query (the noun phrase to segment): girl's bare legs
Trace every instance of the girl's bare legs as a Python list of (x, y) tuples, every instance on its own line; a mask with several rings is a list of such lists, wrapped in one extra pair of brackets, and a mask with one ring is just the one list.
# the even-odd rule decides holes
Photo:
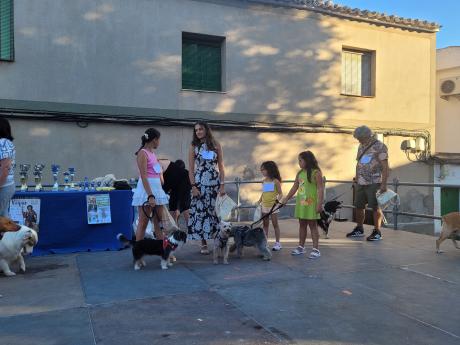
[(307, 235), (307, 227), (308, 221), (303, 219), (299, 219), (299, 246), (304, 247)]
[(180, 213), (177, 209), (176, 211), (170, 211), (171, 216), (174, 220), (176, 223), (177, 225), (179, 217), (180, 215)]
[(139, 217), (136, 233), (136, 241), (142, 240), (144, 238), (148, 222), (149, 221), (143, 210), (141, 206), (139, 206), (138, 209), (138, 219)]
[(161, 227), (160, 229), (160, 224), (159, 217), (155, 212), (154, 218), (153, 216), (153, 221), (154, 229), (155, 239), (162, 240), (163, 238), (163, 233)]
[[(265, 235), (268, 241), (269, 224), (269, 217), (267, 217), (263, 219), (263, 228)], [(263, 216), (264, 216), (263, 212), (262, 215)]]
[(187, 225), (190, 217), (189, 210), (187, 210), (183, 211), (184, 220)]
[(309, 220), (308, 223), (309, 228), (310, 228), (313, 245), (313, 248), (318, 249), (319, 243), (319, 234), (316, 220)]
[(280, 231), (278, 219), (277, 214), (272, 214), (271, 217), (272, 222), (274, 229), (276, 242), (279, 243), (280, 241)]

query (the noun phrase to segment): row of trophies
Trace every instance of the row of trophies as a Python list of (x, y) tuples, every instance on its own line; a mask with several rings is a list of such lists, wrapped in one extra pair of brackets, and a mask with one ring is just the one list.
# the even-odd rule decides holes
[[(96, 190), (96, 185), (94, 182), (90, 182), (86, 176), (84, 180), (85, 181), (76, 183), (74, 182), (75, 172), (75, 168), (69, 166), (68, 170), (63, 173), (64, 177), (64, 191), (92, 191)], [(19, 174), (21, 186), (19, 191), (24, 192), (28, 191), (28, 187), (27, 183), (29, 170), (30, 170), (31, 166), (30, 164), (19, 164)], [(43, 190), (42, 179), (43, 171), (46, 165), (42, 164), (35, 164), (33, 168), (33, 172), (35, 183), (35, 188), (34, 190), (38, 192)], [(54, 182), (52, 187), (52, 191), (59, 191), (58, 177), (60, 170), (60, 166), (56, 164), (51, 164), (51, 170), (53, 177)], [(97, 187), (101, 187), (101, 183), (98, 183)]]

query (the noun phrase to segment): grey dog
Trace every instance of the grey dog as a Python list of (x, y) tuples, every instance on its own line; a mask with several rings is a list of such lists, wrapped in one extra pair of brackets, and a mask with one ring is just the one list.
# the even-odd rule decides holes
[(241, 258), (243, 254), (243, 247), (254, 247), (258, 248), (260, 252), (263, 256), (263, 260), (267, 261), (271, 260), (272, 255), (267, 246), (267, 239), (264, 232), (262, 228), (252, 228), (248, 226), (232, 226), (232, 235), (234, 238), (234, 243), (230, 249), (230, 253), (231, 252), (237, 251), (237, 256)]

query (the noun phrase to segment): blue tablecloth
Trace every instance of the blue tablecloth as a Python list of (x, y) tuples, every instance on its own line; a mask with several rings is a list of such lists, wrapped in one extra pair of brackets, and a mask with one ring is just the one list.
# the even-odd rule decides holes
[[(44, 255), (56, 253), (68, 253), (86, 251), (118, 250), (122, 247), (116, 237), (117, 233), (122, 233), (131, 238), (132, 231), (133, 211), (131, 204), (133, 193), (129, 190), (115, 190), (110, 192), (82, 192), (78, 191), (66, 192), (17, 192), (14, 197), (21, 198), (40, 198), (39, 240), (38, 244), (34, 249), (33, 255)], [(110, 194), (111, 223), (88, 225), (86, 197), (87, 194), (106, 194)]]

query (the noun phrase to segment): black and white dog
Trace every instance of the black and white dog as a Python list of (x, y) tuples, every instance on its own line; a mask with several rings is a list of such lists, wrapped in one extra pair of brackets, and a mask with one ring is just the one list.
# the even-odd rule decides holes
[(121, 233), (117, 235), (118, 240), (124, 245), (127, 246), (132, 247), (132, 251), (134, 262), (134, 269), (139, 270), (147, 265), (143, 259), (144, 255), (156, 255), (161, 256), (161, 269), (168, 269), (168, 266), (172, 266), (170, 259), (171, 254), (181, 245), (185, 243), (187, 238), (187, 234), (184, 231), (176, 230), (162, 240), (146, 238), (140, 241), (130, 240)]
[(234, 238), (234, 244), (230, 248), (230, 252), (237, 251), (237, 255), (240, 259), (243, 254), (243, 247), (251, 247), (253, 246), (259, 249), (264, 261), (269, 261), (272, 257), (271, 251), (267, 247), (267, 239), (263, 229), (259, 227), (257, 228), (252, 228), (249, 226), (232, 226), (231, 232)]
[[(326, 238), (328, 238), (329, 227), (337, 211), (341, 208), (342, 208), (342, 202), (334, 200), (333, 200), (326, 202), (323, 209), (320, 214), (320, 219), (317, 220), (318, 226), (322, 229), (324, 233)], [(346, 218), (345, 220), (341, 219), (340, 221), (346, 221)]]

